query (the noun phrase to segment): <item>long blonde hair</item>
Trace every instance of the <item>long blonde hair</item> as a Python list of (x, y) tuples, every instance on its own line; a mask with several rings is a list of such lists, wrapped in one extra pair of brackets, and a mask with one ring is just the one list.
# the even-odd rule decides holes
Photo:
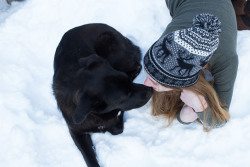
[[(163, 92), (158, 92), (154, 91), (152, 98), (151, 105), (152, 103), (152, 115), (155, 116), (164, 116), (168, 121), (168, 126), (172, 124), (178, 113), (182, 108), (184, 104), (181, 100), (180, 97), (182, 89), (190, 90), (191, 91), (198, 95), (200, 95), (204, 96), (207, 103), (212, 113), (212, 124), (210, 128), (205, 127), (206, 122), (203, 122), (203, 129), (208, 132), (215, 125), (216, 119), (222, 122), (227, 122), (230, 118), (230, 116), (225, 107), (225, 106), (219, 99), (216, 92), (210, 83), (206, 81), (202, 73), (197, 83), (189, 87), (184, 88), (180, 88), (170, 87), (174, 90)], [(206, 120), (204, 117), (204, 121)], [(205, 118), (205, 113), (204, 116)]]

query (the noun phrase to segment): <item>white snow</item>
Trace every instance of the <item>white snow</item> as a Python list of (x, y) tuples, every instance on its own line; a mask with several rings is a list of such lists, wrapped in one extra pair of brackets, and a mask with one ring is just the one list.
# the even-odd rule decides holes
[[(116, 29), (140, 46), (143, 55), (154, 41), (158, 39), (171, 19), (164, 0), (126, 0), (122, 1), (112, 0), (29, 0), (23, 2), (13, 2), (11, 6), (0, 0), (0, 167), (80, 167), (85, 166), (85, 162), (70, 136), (64, 120), (60, 112), (57, 108), (51, 87), (53, 72), (53, 61), (55, 50), (63, 34), (68, 30), (74, 27), (89, 23), (100, 22), (108, 24)], [(100, 164), (104, 167), (181, 167), (185, 166), (192, 167), (243, 167), (250, 166), (250, 111), (248, 105), (250, 101), (250, 64), (250, 31), (240, 31), (238, 37), (239, 69), (230, 111), (232, 117), (230, 121), (225, 127), (213, 130), (209, 133), (204, 132), (199, 124), (193, 124), (186, 126), (182, 125), (175, 121), (172, 126), (165, 128), (166, 123), (163, 118), (155, 118), (150, 115), (150, 108), (148, 104), (140, 108), (125, 112), (125, 128), (122, 134), (113, 137), (110, 133), (92, 135)], [(145, 77), (144, 70), (135, 81), (143, 84)]]

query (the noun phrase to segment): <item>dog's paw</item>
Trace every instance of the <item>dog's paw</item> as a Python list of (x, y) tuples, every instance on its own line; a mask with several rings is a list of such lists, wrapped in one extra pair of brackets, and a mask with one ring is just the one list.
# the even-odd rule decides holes
[(111, 127), (108, 131), (113, 135), (117, 135), (122, 133), (124, 129), (124, 120), (123, 122), (124, 111), (119, 111), (118, 115), (117, 113), (117, 118), (116, 118), (117, 120), (115, 125)]
[(117, 135), (122, 133), (124, 129), (123, 122), (120, 124), (118, 124), (114, 126), (109, 130), (108, 131), (113, 135)]

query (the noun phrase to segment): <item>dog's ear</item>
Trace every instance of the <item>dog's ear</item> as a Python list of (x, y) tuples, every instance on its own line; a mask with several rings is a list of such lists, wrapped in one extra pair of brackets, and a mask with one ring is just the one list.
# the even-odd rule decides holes
[(82, 96), (78, 105), (73, 115), (73, 121), (75, 124), (79, 124), (83, 122), (87, 117), (91, 111), (91, 103), (89, 99), (85, 98), (82, 97), (84, 96)]
[(99, 54), (103, 57), (104, 57), (109, 54), (109, 52), (113, 49), (117, 48), (118, 44), (117, 38), (115, 36), (112, 32), (105, 32), (101, 34), (100, 35), (97, 39), (95, 43), (94, 47), (98, 54)]
[(78, 61), (79, 65), (84, 68), (89, 69), (93, 69), (98, 67), (102, 65), (103, 63), (103, 59), (101, 58), (96, 54), (92, 54), (87, 57), (80, 58)]
[(81, 98), (79, 103), (73, 115), (73, 121), (75, 124), (79, 124), (83, 122), (91, 112), (93, 112), (97, 113), (103, 111), (104, 111), (107, 106), (107, 105), (104, 101), (97, 99), (99, 98), (92, 97), (89, 95), (88, 95), (85, 93)]

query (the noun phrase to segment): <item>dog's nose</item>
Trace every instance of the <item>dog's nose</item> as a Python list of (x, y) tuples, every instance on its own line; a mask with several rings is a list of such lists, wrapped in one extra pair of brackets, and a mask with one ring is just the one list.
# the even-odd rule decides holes
[(147, 87), (147, 89), (151, 92), (153, 92), (153, 88), (151, 87)]
[(145, 90), (146, 90), (148, 98), (149, 97), (151, 97), (153, 93), (153, 88), (151, 87), (145, 86)]

